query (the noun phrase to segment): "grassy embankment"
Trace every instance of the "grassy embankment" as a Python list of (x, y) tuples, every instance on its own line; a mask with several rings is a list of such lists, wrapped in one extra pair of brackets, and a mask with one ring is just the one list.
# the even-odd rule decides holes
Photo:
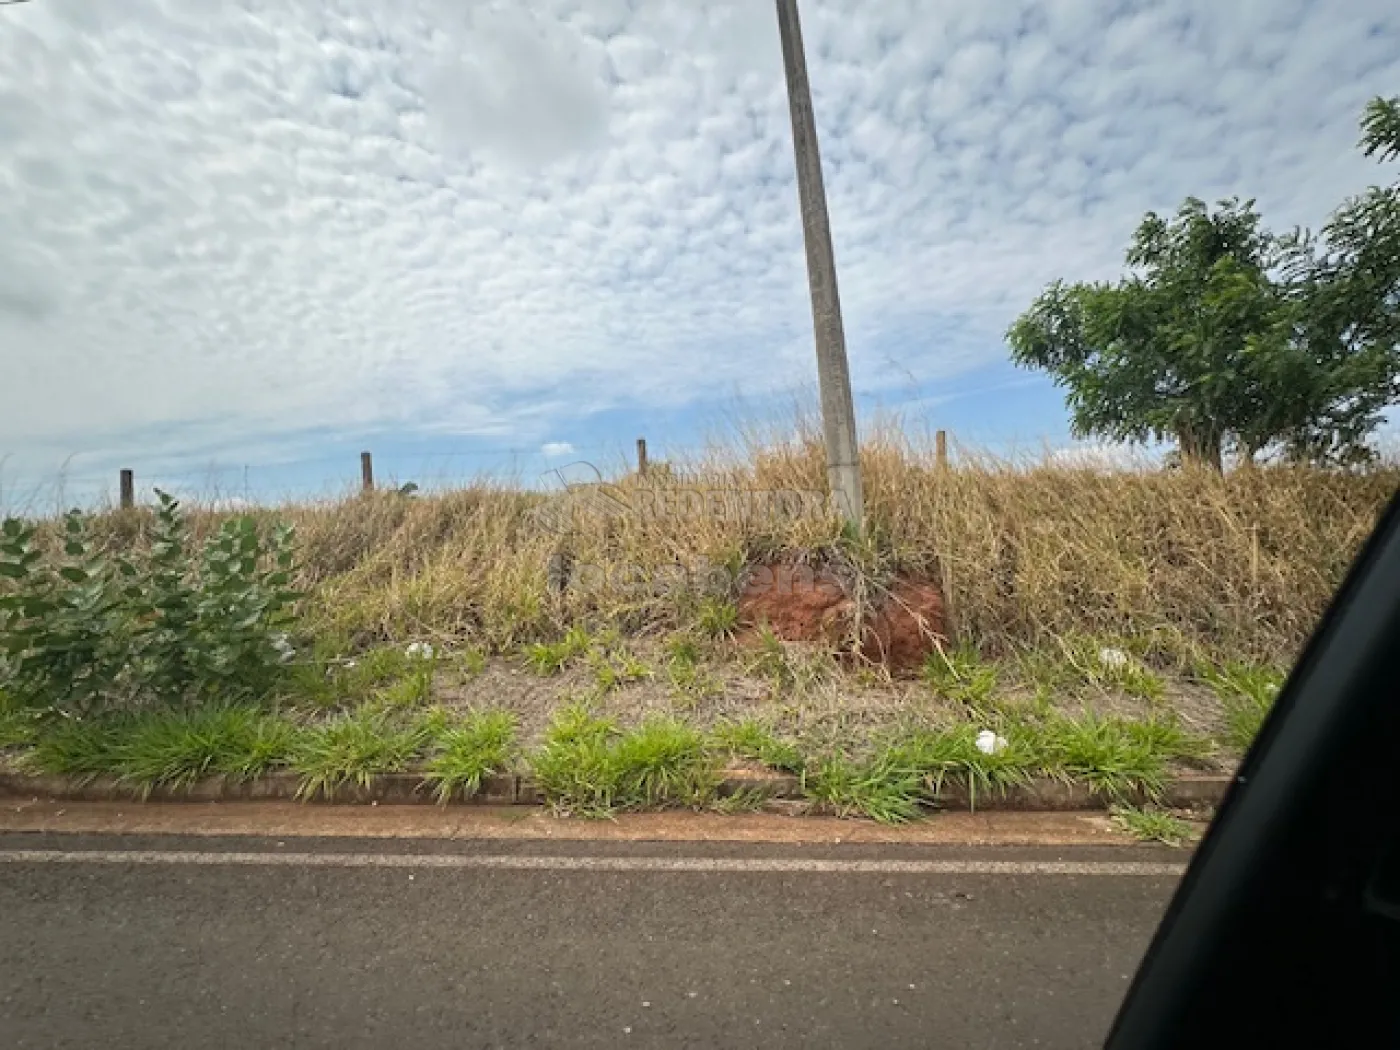
[[(584, 814), (660, 804), (746, 804), (712, 798), (719, 768), (734, 759), (800, 772), (809, 797), (834, 810), (902, 820), (951, 779), (989, 791), (1040, 772), (1084, 780), (1110, 796), (1157, 786), (1175, 768), (1229, 768), (1252, 736), (1279, 682), (1400, 479), (1394, 468), (1353, 475), (1282, 467), (1218, 474), (1145, 470), (1105, 473), (1052, 463), (1011, 464), (973, 457), (940, 472), (926, 451), (885, 433), (864, 449), (870, 535), (851, 541), (831, 516), (540, 514), (569, 498), (486, 486), (434, 495), (385, 494), (257, 512), (297, 526), (302, 604), (293, 640), (299, 655), (276, 690), (252, 707), (159, 705), (71, 720), (12, 703), (0, 720), (0, 738), (32, 768), (83, 774), (115, 772), (141, 784), (289, 768), (302, 773), (306, 793), (387, 771), (426, 768), (446, 799), (493, 770), (530, 767), (559, 807)], [(903, 680), (816, 646), (787, 643), (737, 623), (731, 581), (744, 567), (796, 552), (835, 565), (863, 597), (874, 598), (900, 574), (941, 579), (953, 642), (916, 677)], [(639, 505), (635, 489), (820, 490), (823, 477), (818, 446), (763, 447), (616, 482)], [(144, 543), (146, 516), (115, 511), (94, 522), (107, 543), (128, 548)], [(567, 550), (574, 581), (560, 593), (549, 585), (550, 556)], [(664, 582), (649, 590), (616, 586), (624, 571)], [(974, 742), (982, 729), (1001, 735), (1006, 745), (988, 756)], [(221, 515), (196, 511), (194, 532), (212, 532)], [(675, 566), (725, 568), (686, 580)], [(409, 642), (430, 643), (432, 658), (406, 654)]]

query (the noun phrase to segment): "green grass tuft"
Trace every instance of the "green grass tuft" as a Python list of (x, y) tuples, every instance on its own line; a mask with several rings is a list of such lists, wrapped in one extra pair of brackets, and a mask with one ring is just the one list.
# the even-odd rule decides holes
[(1121, 800), (1139, 791), (1153, 797), (1160, 795), (1165, 781), (1167, 760), (1174, 756), (1160, 745), (1153, 730), (1142, 730), (1139, 724), (1089, 713), (1077, 718), (1057, 718), (1046, 723), (1041, 732), (1046, 771), (1086, 783), (1097, 795)]
[(432, 727), (437, 750), (426, 765), (425, 778), (435, 785), (435, 798), (444, 805), (454, 797), (469, 798), (478, 792), (485, 777), (497, 774), (507, 768), (514, 752), (516, 728), (514, 715), (504, 710), (471, 714), (459, 724)]
[(593, 671), (595, 686), (601, 692), (607, 692), (652, 676), (652, 670), (644, 661), (623, 649), (615, 649), (607, 651), (594, 649), (588, 653), (588, 662)]
[(1151, 807), (1141, 808), (1122, 804), (1111, 807), (1112, 818), (1117, 825), (1140, 841), (1149, 842), (1158, 842), (1175, 847), (1185, 844), (1192, 836), (1192, 829), (1189, 824), (1167, 811)]
[(1219, 668), (1206, 665), (1197, 668), (1197, 675), (1209, 685), (1223, 703), (1225, 724), (1223, 740), (1226, 745), (1240, 753), (1247, 751), (1260, 730), (1286, 678), (1281, 671), (1248, 663), (1232, 663)]
[(761, 811), (771, 796), (769, 792), (758, 788), (746, 788), (727, 795), (717, 796), (710, 800), (708, 808), (717, 813), (727, 815)]
[(792, 773), (801, 773), (805, 765), (801, 752), (794, 744), (779, 739), (772, 730), (755, 719), (749, 718), (744, 720), (721, 722), (711, 732), (716, 745), (721, 750), (733, 755), (758, 761), (775, 770)]
[(469, 646), (461, 651), (456, 658), (456, 662), (462, 673), (468, 677), (476, 677), (483, 673), (487, 666), (487, 656), (483, 650), (473, 646)]
[(620, 803), (627, 808), (655, 807), (665, 805), (701, 805), (712, 796), (719, 780), (717, 764), (707, 745), (705, 737), (698, 729), (682, 722), (665, 718), (651, 718), (634, 730), (623, 735), (616, 745), (616, 756), (620, 774)]
[(619, 778), (612, 748), (619, 731), (612, 720), (596, 716), (584, 705), (575, 703), (560, 710), (548, 729), (542, 747), (530, 758), (534, 774), (547, 799), (558, 809), (586, 816), (608, 816), (615, 810)]
[(939, 694), (976, 710), (985, 706), (997, 684), (998, 673), (995, 667), (984, 662), (975, 649), (965, 646), (950, 650), (937, 650), (929, 654), (923, 667), (923, 679)]
[(700, 600), (696, 615), (696, 626), (702, 635), (714, 639), (725, 639), (732, 638), (738, 623), (738, 610), (734, 603), (712, 596), (706, 596)]
[(977, 748), (978, 727), (969, 723), (945, 729), (916, 731), (892, 743), (885, 753), (885, 762), (893, 767), (914, 770), (924, 780), (933, 796), (937, 796), (947, 784), (955, 784), (967, 790), (971, 807), (975, 809), (977, 795), (991, 793), (1004, 794), (1011, 787), (1025, 782), (1041, 762), (1036, 740), (1027, 730), (1015, 725), (1005, 727), (1006, 746), (989, 754)]
[(685, 706), (693, 706), (703, 699), (719, 695), (724, 691), (724, 685), (720, 679), (699, 665), (673, 661), (666, 667), (667, 677), (673, 693)]
[(118, 765), (117, 748), (120, 742), (120, 730), (130, 719), (120, 716), (110, 715), (105, 717), (56, 719), (40, 733), (25, 761), (33, 768), (45, 773), (85, 778), (116, 773)]
[(537, 642), (527, 646), (523, 654), (527, 667), (539, 676), (552, 676), (588, 653), (593, 641), (584, 627), (577, 625), (568, 630), (561, 640), (554, 642)]
[(920, 816), (925, 795), (925, 781), (919, 770), (898, 764), (890, 754), (863, 763), (839, 754), (812, 761), (803, 775), (803, 790), (813, 801), (830, 808), (839, 816), (862, 815), (883, 823), (905, 823)]
[(302, 776), (298, 797), (311, 798), (319, 794), (329, 795), (336, 787), (349, 782), (367, 786), (375, 775), (405, 771), (426, 740), (420, 727), (405, 728), (382, 712), (360, 711), (304, 730), (299, 734), (291, 756), (291, 767)]
[(1186, 731), (1175, 715), (1162, 713), (1142, 720), (1129, 720), (1122, 723), (1123, 729), (1130, 739), (1167, 760), (1185, 760), (1198, 761), (1207, 757), (1212, 749), (1211, 741)]
[(755, 645), (747, 658), (745, 668), (748, 672), (768, 679), (776, 686), (780, 687), (793, 685), (795, 675), (787, 648), (769, 624), (763, 623), (757, 628)]
[(0, 749), (30, 747), (38, 737), (43, 710), (22, 705), (0, 689)]
[(620, 809), (702, 804), (712, 796), (718, 781), (717, 765), (702, 733), (690, 726), (668, 719), (651, 719), (630, 732), (621, 732), (612, 720), (594, 715), (585, 705), (573, 704), (559, 712), (546, 734), (543, 746), (531, 757), (535, 775), (547, 798), (557, 809), (585, 816), (607, 816)]
[(226, 707), (185, 711), (162, 711), (136, 715), (117, 723), (111, 735), (114, 771), (126, 780), (151, 788), (158, 785), (183, 787), (209, 777), (251, 779), (287, 762), (296, 736), (293, 725), (260, 709), (248, 707)]
[(388, 706), (415, 706), (428, 702), (436, 658), (427, 659), (411, 656), (401, 646), (384, 646), (344, 659), (316, 659), (290, 668), (286, 692), (293, 702), (310, 704), (318, 708), (353, 707), (370, 699)]
[(375, 691), (373, 699), (381, 706), (387, 708), (409, 708), (425, 706), (431, 702), (434, 671), (433, 661), (420, 661), (404, 677)]
[(697, 666), (701, 661), (703, 656), (700, 644), (692, 635), (683, 632), (679, 632), (670, 636), (665, 643), (665, 648), (668, 660), (673, 665)]

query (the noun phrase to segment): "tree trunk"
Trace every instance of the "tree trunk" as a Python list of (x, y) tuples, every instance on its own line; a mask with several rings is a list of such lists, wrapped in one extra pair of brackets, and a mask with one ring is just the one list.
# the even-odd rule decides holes
[(1222, 448), (1221, 435), (1212, 428), (1202, 427), (1184, 423), (1177, 426), (1177, 440), (1183, 467), (1208, 468), (1218, 473), (1223, 472)]

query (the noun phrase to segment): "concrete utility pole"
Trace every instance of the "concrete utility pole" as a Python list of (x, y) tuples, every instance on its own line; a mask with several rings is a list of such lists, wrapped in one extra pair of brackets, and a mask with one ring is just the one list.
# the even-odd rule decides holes
[(863, 524), (863, 493), (856, 426), (833, 251), (815, 123), (796, 0), (776, 0), (795, 150), (797, 178), (810, 284), (829, 486), (845, 518), (859, 530)]

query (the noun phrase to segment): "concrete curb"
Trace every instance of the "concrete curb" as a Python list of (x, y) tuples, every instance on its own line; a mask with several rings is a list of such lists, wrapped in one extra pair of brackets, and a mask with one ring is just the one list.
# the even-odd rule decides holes
[[(211, 778), (182, 787), (158, 786), (149, 791), (114, 777), (81, 778), (0, 771), (0, 796), (100, 802), (143, 800), (171, 802), (297, 801), (301, 777), (287, 772), (271, 773), (250, 782)], [(1049, 778), (1039, 778), (1001, 793), (978, 793), (974, 799), (964, 788), (948, 786), (938, 797), (942, 808), (961, 810), (1065, 811), (1106, 809), (1108, 802), (1082, 784)], [(327, 804), (364, 805), (436, 804), (433, 784), (418, 773), (376, 775), (367, 785), (346, 784), (304, 801)], [(759, 794), (790, 809), (807, 809), (799, 777), (789, 774), (729, 771), (719, 785), (719, 795)], [(468, 799), (454, 799), (454, 804), (485, 805), (541, 805), (545, 800), (539, 786), (530, 776), (513, 774), (486, 778), (479, 793)], [(1219, 775), (1187, 775), (1169, 781), (1159, 802), (1175, 808), (1198, 808), (1219, 804), (1233, 778)]]

